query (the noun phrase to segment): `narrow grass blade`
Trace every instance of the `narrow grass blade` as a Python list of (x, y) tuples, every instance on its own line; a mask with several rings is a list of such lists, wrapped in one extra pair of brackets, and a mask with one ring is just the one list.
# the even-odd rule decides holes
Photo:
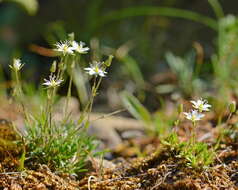
[(88, 100), (88, 94), (86, 84), (85, 77), (84, 79), (83, 74), (80, 68), (76, 65), (74, 69), (72, 71), (73, 80), (74, 84), (76, 87), (78, 96), (79, 96), (80, 101), (84, 106)]
[(139, 88), (143, 88), (143, 87), (145, 83), (144, 78), (143, 80), (143, 76), (138, 64), (135, 59), (128, 55), (120, 59), (125, 66), (127, 71), (128, 71), (128, 73), (136, 83), (137, 84)]
[(184, 10), (175, 8), (165, 7), (144, 6), (140, 6), (138, 7), (134, 7), (121, 9), (119, 10), (113, 11), (101, 17), (94, 29), (95, 30), (99, 27), (113, 21), (132, 17), (141, 16), (152, 16), (157, 15), (170, 17), (181, 18), (194, 21), (205, 25), (214, 30), (217, 30), (217, 21), (211, 18), (192, 11)]
[(224, 17), (224, 13), (222, 8), (218, 0), (208, 0), (208, 2), (211, 6), (213, 10), (216, 15), (217, 18), (223, 18)]
[(121, 95), (123, 103), (128, 110), (134, 117), (143, 122), (148, 126), (150, 126), (152, 123), (152, 118), (149, 112), (139, 101), (136, 97), (125, 91), (121, 93)]

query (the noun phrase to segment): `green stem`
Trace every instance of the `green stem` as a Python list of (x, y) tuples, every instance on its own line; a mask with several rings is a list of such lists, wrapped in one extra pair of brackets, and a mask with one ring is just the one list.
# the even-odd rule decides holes
[[(52, 109), (53, 105), (54, 93), (54, 88), (52, 89), (48, 89), (47, 94), (47, 102), (45, 114), (46, 114), (46, 118), (43, 130), (44, 135), (47, 139), (48, 134), (50, 134), (51, 135), (53, 131), (52, 130)], [(47, 140), (46, 138), (45, 140)]]
[(96, 80), (96, 76), (94, 79), (94, 85), (92, 90), (92, 94), (90, 104), (88, 112), (90, 113), (92, 110), (93, 103), (94, 101), (95, 96), (96, 98), (97, 92), (97, 91), (102, 80), (102, 78), (101, 76), (97, 84)]
[(59, 64), (61, 64), (58, 71), (57, 76), (57, 78), (55, 79), (59, 80), (63, 80), (63, 78), (65, 71), (65, 67), (69, 64), (67, 63), (68, 61), (68, 56), (67, 55), (61, 58), (61, 63)]
[[(86, 105), (84, 109), (82, 114), (81, 115), (79, 121), (78, 119), (78, 124), (79, 124), (84, 121), (85, 114), (87, 114), (87, 120), (85, 121), (89, 122), (90, 117), (90, 113), (91, 113), (94, 100), (95, 96), (97, 95), (97, 91), (99, 87), (102, 80), (102, 77), (100, 77), (98, 83), (96, 79), (98, 78), (97, 77), (95, 75), (94, 80), (91, 94), (90, 99)], [(76, 130), (78, 130), (77, 128)]]
[[(88, 103), (85, 108), (84, 113), (84, 114), (87, 113), (87, 121), (89, 121), (90, 117), (90, 112), (91, 114), (92, 107), (94, 100), (94, 99), (96, 95), (97, 90), (96, 87), (97, 86), (96, 79), (97, 78), (95, 75), (94, 80), (92, 90), (89, 102)], [(84, 118), (84, 115), (83, 116)]]
[[(222, 127), (219, 132), (219, 134), (216, 145), (215, 146), (215, 151), (218, 147), (219, 149), (220, 144), (224, 137), (224, 132), (225, 134), (224, 128)], [(229, 127), (228, 123), (230, 120), (233, 114), (234, 113), (229, 113), (228, 117), (225, 123), (227, 125), (228, 125), (227, 129), (228, 131), (231, 130), (232, 126), (231, 124)]]
[(196, 141), (196, 132), (195, 134), (196, 130), (196, 123), (194, 120), (192, 129), (191, 134), (191, 141), (192, 145), (194, 145)]
[(24, 169), (24, 165), (26, 157), (26, 146), (24, 138), (22, 138), (23, 150), (23, 151), (20, 158), (19, 163), (19, 169), (18, 167), (19, 171), (23, 171)]
[(64, 114), (65, 120), (67, 118), (68, 106), (71, 95), (72, 83), (73, 77), (71, 73), (69, 73), (70, 75), (70, 79), (68, 89), (66, 102), (65, 107)]
[(20, 81), (19, 78), (18, 71), (15, 71), (16, 85), (15, 90), (14, 91), (16, 92), (14, 92), (17, 98), (20, 99), (21, 99), (20, 96), (21, 96), (21, 92), (20, 87), (21, 89), (20, 85)]

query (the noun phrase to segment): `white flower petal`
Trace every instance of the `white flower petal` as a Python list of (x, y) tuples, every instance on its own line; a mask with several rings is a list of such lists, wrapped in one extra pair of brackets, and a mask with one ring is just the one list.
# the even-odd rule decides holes
[(200, 99), (196, 101), (189, 101), (193, 104), (193, 108), (197, 109), (199, 112), (205, 111), (209, 111), (209, 108), (212, 106), (206, 102), (208, 101), (206, 100)]
[(49, 80), (45, 79), (44, 80), (45, 82), (41, 85), (44, 85), (48, 87), (49, 88), (54, 88), (59, 86), (63, 81), (63, 80), (58, 79), (60, 80), (56, 80), (56, 76), (50, 76)]
[(82, 47), (86, 44), (85, 43), (80, 41), (79, 45), (76, 41), (72, 41), (71, 43), (72, 47), (73, 50), (81, 54), (86, 54), (89, 49), (88, 47)]
[(93, 75), (98, 76), (98, 75), (102, 77), (105, 77), (107, 72), (106, 72), (100, 67), (102, 63), (98, 62), (93, 62), (92, 66), (91, 64), (90, 67), (84, 68), (84, 69), (89, 75)]
[(205, 115), (200, 113), (196, 110), (191, 110), (191, 111), (187, 113), (188, 112), (184, 112), (184, 113), (186, 117), (186, 119), (191, 120), (193, 122), (201, 120), (201, 117), (202, 119)]

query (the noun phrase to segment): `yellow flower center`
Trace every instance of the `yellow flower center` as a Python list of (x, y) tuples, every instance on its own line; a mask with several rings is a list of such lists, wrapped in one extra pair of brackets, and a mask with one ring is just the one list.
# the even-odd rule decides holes
[(99, 73), (99, 69), (98, 66), (95, 66), (95, 72), (98, 73)]
[(67, 51), (68, 49), (67, 45), (66, 47), (65, 45), (63, 48), (64, 51)]
[(199, 112), (202, 112), (203, 110), (203, 105), (201, 103), (199, 106)]

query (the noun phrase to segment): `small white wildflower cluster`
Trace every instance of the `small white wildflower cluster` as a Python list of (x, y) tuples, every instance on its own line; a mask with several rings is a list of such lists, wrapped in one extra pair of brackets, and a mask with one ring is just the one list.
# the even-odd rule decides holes
[(212, 107), (210, 106), (212, 105), (208, 104), (207, 100), (200, 99), (196, 101), (191, 101), (191, 103), (192, 103), (194, 108), (198, 110), (199, 112), (208, 111), (210, 110), (208, 109)]
[(196, 110), (192, 110), (189, 112), (184, 112), (185, 115), (187, 119), (193, 121), (191, 122), (195, 122), (201, 120), (201, 118), (205, 117), (203, 116), (205, 115), (200, 113)]
[[(80, 41), (79, 43), (73, 40), (64, 40), (66, 41), (62, 41), (55, 44), (56, 48), (54, 50), (60, 53), (64, 56), (69, 55), (74, 55), (75, 53), (84, 54), (88, 53), (89, 49), (89, 48), (85, 46), (85, 43)], [(101, 62), (93, 61), (93, 63), (88, 67), (83, 70), (85, 70), (87, 74), (96, 76), (105, 77), (107, 73), (106, 71), (105, 73), (104, 62)], [(48, 87), (46, 88), (55, 88), (59, 86), (64, 81), (55, 77), (57, 76), (51, 75), (49, 79), (49, 80), (44, 79), (45, 82), (42, 84)]]
[(98, 62), (94, 61), (92, 65), (91, 63), (90, 65), (91, 66), (84, 69), (89, 75), (92, 75), (104, 77), (106, 76), (107, 72), (105, 72), (102, 68), (102, 66), (104, 62)]
[(197, 121), (201, 120), (205, 115), (201, 113), (204, 111), (210, 111), (208, 110), (212, 107), (210, 106), (212, 105), (208, 104), (207, 100), (200, 99), (196, 101), (189, 101), (194, 105), (192, 105), (194, 109), (189, 112), (184, 112), (184, 114), (186, 117), (186, 119), (191, 120), (194, 124)]
[[(79, 43), (73, 40), (73, 41), (66, 40), (66, 41), (56, 43), (56, 47), (55, 51), (62, 53), (64, 56), (67, 55), (72, 55), (76, 52), (80, 54), (84, 54), (88, 53), (89, 49), (88, 47), (84, 47), (85, 45), (85, 43), (80, 41)], [(105, 77), (107, 73), (103, 68), (102, 65), (103, 67), (104, 62), (101, 62), (93, 61), (93, 63), (89, 65), (91, 66), (84, 69), (85, 70), (87, 74), (92, 75), (103, 77)]]
[(45, 79), (43, 80), (46, 81), (42, 84), (44, 85), (48, 88), (55, 88), (59, 86), (60, 86), (60, 84), (64, 81), (60, 79), (57, 80), (55, 75), (50, 75), (49, 80)]
[(21, 70), (21, 69), (24, 65), (21, 61), (20, 59), (14, 59), (13, 62), (13, 64), (8, 66), (10, 67), (10, 68), (17, 72)]
[[(89, 48), (85, 46), (85, 43), (80, 41), (79, 43), (73, 40), (67, 40), (65, 41), (61, 41), (55, 44), (56, 48), (54, 50), (60, 53), (64, 56), (69, 55), (74, 55), (74, 53), (84, 54), (88, 53), (89, 49)], [(106, 77), (107, 72), (105, 70), (108, 65), (103, 62), (101, 62), (93, 61), (93, 63), (89, 65), (91, 66), (83, 69), (87, 72), (87, 74), (96, 76), (105, 77)], [(61, 75), (57, 75), (57, 77), (53, 74), (56, 70), (56, 62), (52, 67), (51, 74), (48, 80), (44, 78), (44, 82), (42, 85), (46, 86), (46, 88), (54, 89), (55, 88), (60, 86), (63, 81), (59, 76)], [(20, 59), (14, 59), (12, 65), (8, 66), (17, 73), (24, 65), (21, 61)], [(68, 63), (63, 63), (66, 64)]]
[(89, 50), (89, 48), (88, 47), (84, 47), (85, 45), (85, 43), (81, 41), (78, 43), (75, 41), (73, 41), (71, 42), (73, 50), (81, 54), (86, 54)]
[(89, 48), (88, 47), (84, 47), (85, 45), (85, 43), (80, 41), (79, 43), (75, 41), (71, 41), (67, 40), (66, 41), (62, 41), (55, 44), (56, 48), (55, 51), (62, 53), (65, 57), (65, 55), (71, 55), (75, 53), (73, 52), (76, 52), (80, 54), (86, 54), (89, 50)]

